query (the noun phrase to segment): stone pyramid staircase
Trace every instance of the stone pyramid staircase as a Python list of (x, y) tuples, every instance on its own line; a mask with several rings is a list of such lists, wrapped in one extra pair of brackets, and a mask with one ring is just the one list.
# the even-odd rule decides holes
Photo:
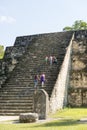
[[(43, 89), (48, 93), (49, 97), (50, 98), (53, 88), (57, 78), (59, 72), (64, 58), (66, 51), (67, 46), (68, 48), (69, 42), (72, 36), (72, 32), (61, 32), (59, 33), (53, 33), (45, 34), (35, 35), (35, 40), (27, 47), (26, 51), (23, 56), (22, 56), (14, 69), (4, 84), (3, 84), (1, 89), (0, 90), (0, 115), (19, 115), (20, 113), (33, 112), (33, 95), (35, 90), (33, 80), (34, 82), (34, 75), (37, 74), (41, 75), (44, 72), (46, 76), (46, 81), (45, 85)], [(49, 63), (47, 65), (45, 62), (45, 56), (51, 56), (49, 55), (56, 56), (58, 60), (58, 64), (53, 64), (51, 67)], [(40, 82), (38, 85), (38, 89), (42, 89), (41, 86)], [(20, 39), (22, 38), (21, 36)], [(27, 37), (28, 39), (28, 36)]]

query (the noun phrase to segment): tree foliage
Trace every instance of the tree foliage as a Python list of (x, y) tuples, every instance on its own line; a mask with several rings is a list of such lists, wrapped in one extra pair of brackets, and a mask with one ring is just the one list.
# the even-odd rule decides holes
[(76, 20), (72, 26), (71, 27), (69, 26), (64, 27), (63, 30), (64, 31), (77, 30), (83, 30), (87, 29), (87, 23), (81, 20)]
[(4, 55), (4, 46), (0, 45), (0, 59), (2, 59)]

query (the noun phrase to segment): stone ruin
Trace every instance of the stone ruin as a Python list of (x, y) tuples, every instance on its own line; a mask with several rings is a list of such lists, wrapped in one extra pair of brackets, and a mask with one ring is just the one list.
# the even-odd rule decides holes
[[(86, 75), (87, 69), (87, 55), (86, 57), (87, 51), (87, 30), (77, 30), (79, 31), (63, 32), (55, 33), (43, 34), (27, 36), (19, 37), (16, 38), (14, 46), (6, 48), (4, 57), (0, 62), (0, 115), (19, 115), (23, 114), (24, 118), (26, 117), (26, 113), (27, 113), (29, 118), (30, 118), (31, 114), (29, 116), (29, 113), (37, 113), (39, 117), (39, 119), (46, 119), (49, 112), (54, 112), (57, 110), (64, 108), (66, 106), (76, 107), (87, 106), (87, 73)], [(39, 82), (38, 86), (38, 90), (36, 94), (35, 92), (34, 94), (35, 90), (33, 86), (33, 78), (34, 74), (39, 73), (40, 75), (43, 71), (46, 73), (47, 81), (44, 88), (42, 89)], [(43, 62), (43, 60), (46, 55), (51, 55), (49, 54), (55, 55), (58, 59), (58, 66), (54, 65), (51, 67)]]

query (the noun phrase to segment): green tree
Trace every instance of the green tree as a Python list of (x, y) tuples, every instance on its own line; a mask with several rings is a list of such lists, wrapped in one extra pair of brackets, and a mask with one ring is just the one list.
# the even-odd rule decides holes
[(4, 55), (4, 46), (0, 45), (0, 59), (2, 59)]
[(72, 27), (67, 26), (63, 28), (63, 31), (68, 31), (72, 30)]
[(83, 30), (87, 29), (87, 23), (81, 20), (76, 20), (72, 26), (71, 27), (67, 26), (63, 28), (63, 32), (64, 31), (77, 30)]

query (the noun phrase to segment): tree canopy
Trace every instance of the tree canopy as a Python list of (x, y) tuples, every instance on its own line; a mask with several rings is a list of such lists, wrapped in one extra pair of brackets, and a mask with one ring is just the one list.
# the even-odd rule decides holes
[(87, 28), (87, 23), (81, 20), (76, 20), (72, 26), (71, 27), (69, 26), (64, 27), (63, 30), (64, 31), (79, 30), (86, 30)]
[(2, 59), (4, 55), (4, 46), (0, 45), (0, 59)]

